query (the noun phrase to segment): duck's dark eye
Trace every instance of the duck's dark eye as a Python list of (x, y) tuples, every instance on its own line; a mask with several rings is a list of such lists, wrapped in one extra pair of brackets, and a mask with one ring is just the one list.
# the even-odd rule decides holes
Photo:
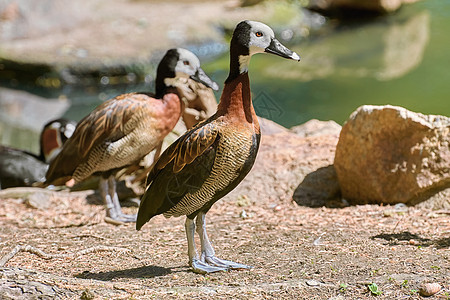
[(185, 60), (184, 62), (183, 60), (183, 64), (186, 65), (190, 65), (190, 62)]
[(262, 37), (263, 35), (263, 33), (261, 32), (257, 32), (254, 34), (258, 37)]

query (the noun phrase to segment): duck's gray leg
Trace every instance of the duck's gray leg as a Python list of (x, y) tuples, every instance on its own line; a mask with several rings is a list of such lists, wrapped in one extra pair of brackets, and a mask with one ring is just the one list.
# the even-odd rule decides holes
[(248, 269), (252, 267), (246, 265), (218, 258), (215, 256), (215, 252), (211, 244), (207, 235), (206, 228), (205, 213), (201, 212), (197, 215), (196, 222), (197, 228), (197, 232), (200, 236), (201, 248), (201, 261), (213, 266), (219, 267), (227, 269)]
[(118, 196), (116, 190), (116, 182), (114, 176), (111, 176), (107, 179), (101, 177), (99, 185), (101, 195), (104, 200), (106, 207), (106, 217), (114, 221), (119, 222), (136, 222), (137, 214), (130, 215), (124, 214), (122, 211)]
[(195, 273), (204, 274), (214, 272), (227, 270), (226, 268), (208, 265), (208, 264), (198, 259), (197, 251), (196, 250), (194, 237), (195, 233), (195, 224), (193, 219), (186, 218), (185, 227), (188, 245), (189, 264), (192, 268)]

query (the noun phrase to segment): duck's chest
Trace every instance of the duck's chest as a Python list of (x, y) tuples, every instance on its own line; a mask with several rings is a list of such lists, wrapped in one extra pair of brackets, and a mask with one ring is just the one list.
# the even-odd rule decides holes
[[(210, 166), (210, 160), (202, 161), (206, 169), (210, 170), (208, 175), (200, 186), (191, 190), (189, 193), (186, 193), (180, 202), (168, 211), (163, 214), (167, 217), (174, 216), (189, 215), (197, 211), (206, 205), (210, 205), (235, 188), (251, 169), (254, 163), (259, 146), (260, 136), (253, 130), (247, 130), (243, 128), (239, 130), (232, 130), (232, 126), (228, 126), (220, 129), (217, 145), (214, 152), (214, 157)], [(203, 164), (200, 162), (199, 167)]]
[(229, 170), (232, 173), (248, 173), (254, 162), (259, 147), (260, 139), (260, 134), (248, 127), (237, 127), (227, 126), (221, 130), (215, 160), (214, 167), (220, 169), (224, 168)]

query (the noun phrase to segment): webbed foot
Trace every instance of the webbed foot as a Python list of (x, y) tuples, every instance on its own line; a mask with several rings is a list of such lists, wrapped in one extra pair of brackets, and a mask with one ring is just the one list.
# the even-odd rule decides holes
[(221, 259), (215, 256), (206, 256), (202, 253), (202, 260), (206, 262), (207, 264), (228, 269), (249, 269), (253, 267), (249, 266), (231, 261), (227, 260)]
[(194, 259), (190, 264), (193, 270), (193, 272), (200, 274), (204, 274), (222, 271), (226, 271), (229, 270), (225, 267), (223, 267), (211, 265), (207, 263), (197, 259)]

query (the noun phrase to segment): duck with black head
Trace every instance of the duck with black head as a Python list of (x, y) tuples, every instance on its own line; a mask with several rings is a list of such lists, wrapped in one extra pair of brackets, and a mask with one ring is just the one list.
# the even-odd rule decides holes
[(49, 166), (48, 165), (59, 152), (67, 140), (73, 133), (76, 125), (75, 121), (64, 119), (54, 119), (45, 124), (41, 132), (40, 139), (40, 154), (38, 155), (25, 151), (5, 146), (0, 145), (0, 189), (14, 187), (31, 186), (35, 183), (45, 180), (45, 174)]
[[(136, 226), (138, 230), (154, 216), (162, 214), (166, 217), (187, 215), (185, 226), (187, 236), (189, 263), (195, 273), (206, 273), (234, 269), (250, 268), (245, 265), (218, 258), (208, 238), (205, 225), (205, 216), (213, 204), (232, 190), (243, 180), (254, 164), (260, 141), (260, 128), (252, 103), (248, 71), (250, 59), (256, 53), (270, 53), (289, 59), (300, 61), (299, 55), (285, 47), (275, 38), (273, 30), (265, 24), (254, 21), (242, 21), (235, 28), (230, 47), (230, 71), (223, 90), (217, 112), (211, 117), (187, 132), (165, 150), (157, 162), (147, 178), (147, 189), (141, 200)], [(198, 257), (194, 240), (195, 230), (200, 235), (201, 253)]]
[(136, 222), (136, 215), (129, 215), (122, 212), (116, 189), (115, 174), (122, 169), (134, 165), (138, 165), (142, 158), (156, 148), (161, 146), (163, 140), (171, 131), (179, 120), (185, 106), (177, 90), (190, 79), (200, 82), (209, 87), (217, 90), (218, 86), (201, 70), (199, 58), (185, 48), (169, 49), (158, 66), (156, 80), (156, 93), (131, 93), (120, 95), (101, 104), (79, 122), (72, 136), (64, 145), (61, 151), (52, 162), (47, 172), (45, 185), (72, 185), (80, 182), (94, 174), (101, 175), (99, 188), (106, 207), (106, 216), (105, 220), (111, 223), (130, 222)]

